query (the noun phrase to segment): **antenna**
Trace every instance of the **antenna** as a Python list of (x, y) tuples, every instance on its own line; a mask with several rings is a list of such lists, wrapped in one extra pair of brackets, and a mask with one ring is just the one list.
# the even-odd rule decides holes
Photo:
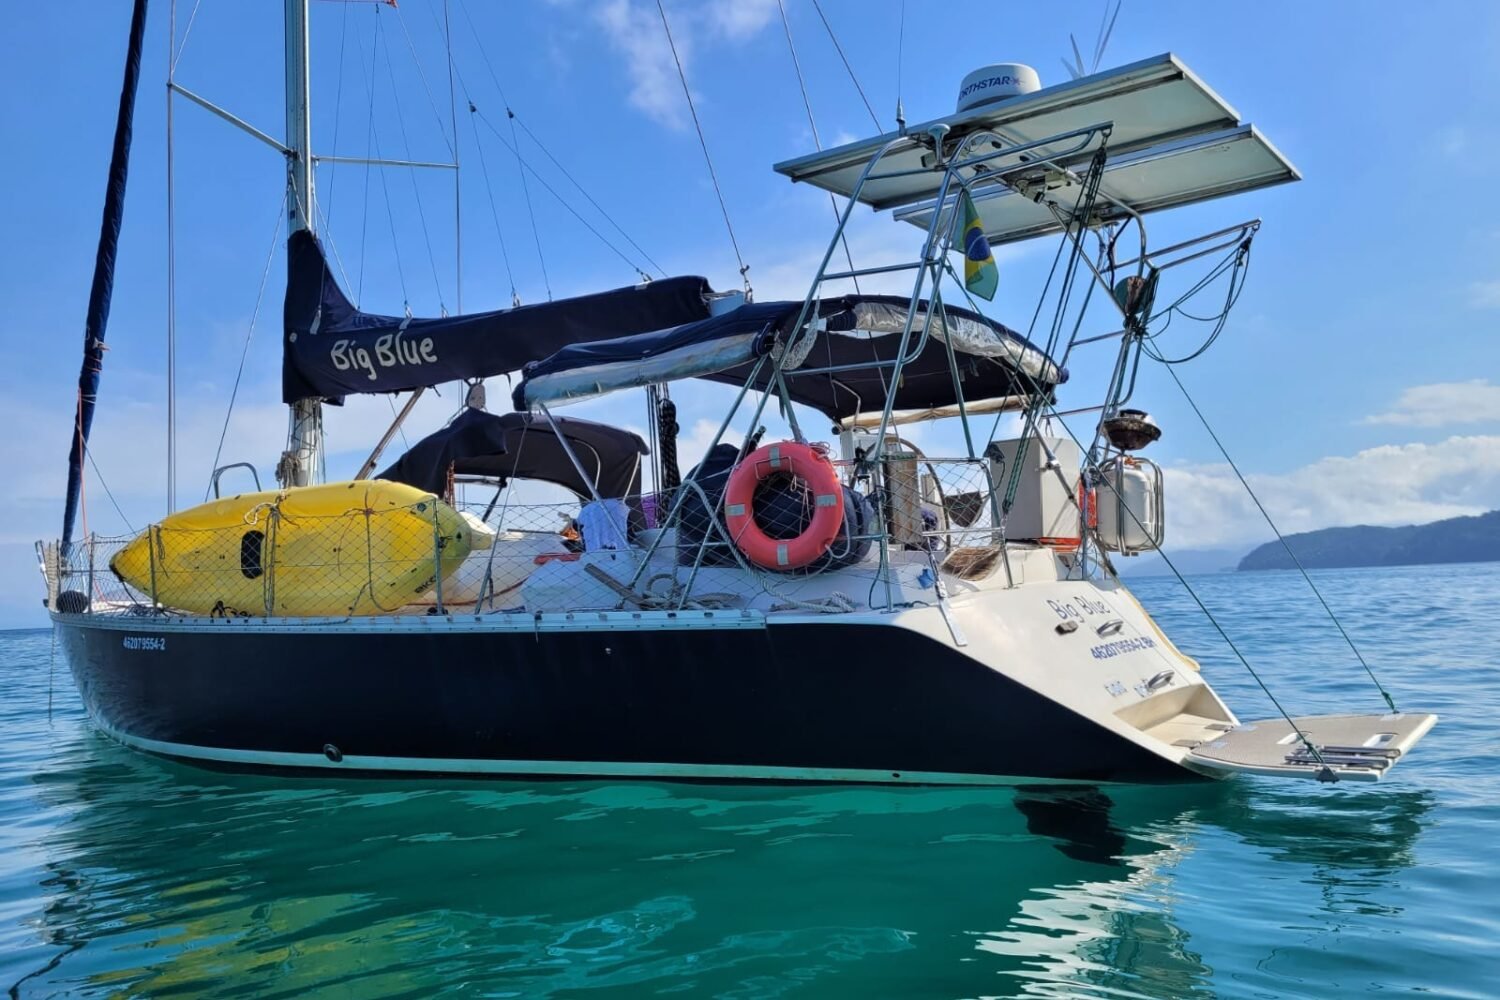
[(1123, 0), (1117, 0), (1111, 13), (1108, 0), (1105, 1), (1100, 25), (1092, 55), (1092, 65), (1086, 65), (1076, 39), (1071, 32), (1069, 36), (1073, 59), (1071, 64), (1066, 56), (1062, 57), (1062, 64), (1073, 80), (1098, 72), (1099, 68), (1121, 8)]

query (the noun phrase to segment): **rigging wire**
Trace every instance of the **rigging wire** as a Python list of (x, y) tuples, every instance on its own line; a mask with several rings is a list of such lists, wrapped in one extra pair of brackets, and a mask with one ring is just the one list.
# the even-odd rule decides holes
[[(797, 79), (815, 147), (819, 152), (823, 149), (813, 113), (807, 89), (793, 41), (788, 18), (783, 0), (776, 0), (795, 74)], [(839, 226), (839, 236), (850, 272), (856, 271), (844, 228)], [(835, 195), (829, 191), (828, 196), (836, 224), (843, 218)], [(856, 294), (861, 292), (858, 276), (852, 278)]]
[[(509, 146), (516, 159), (517, 171), (521, 182), (524, 200), (526, 204), (547, 296), (549, 301), (553, 298), (548, 271), (542, 246), (526, 173), (528, 166), (523, 160), (516, 131), (515, 116), (491, 62), (465, 6), (460, 2), (460, 7), (469, 23), (472, 34), (478, 44), (482, 59), (505, 108), (510, 123), (511, 139)], [(471, 108), (474, 103), (470, 97)]]
[(176, 50), (170, 61), (169, 80), (175, 70), (184, 52), (203, 0), (195, 0), (194, 4), (182, 36), (180, 43), (173, 40)]
[[(1323, 768), (1325, 774), (1332, 774), (1318, 748), (1306, 735), (1276, 697), (1200, 596), (1163, 550), (1157, 549), (1157, 553), (1200, 609), (1234, 655), (1246, 669), (1281, 716), (1285, 719), (1304, 746)], [(1054, 405), (1049, 403), (1045, 405), (1050, 412), (1050, 418), (1063, 428), (1079, 449), (1084, 449), (1081, 441), (1068, 425)], [(1127, 512), (1136, 523), (1137, 527), (1142, 527), (1129, 503), (1121, 503), (1121, 508)], [(1104, 484), (1114, 492), (1114, 487), (1105, 479)], [(1118, 578), (1110, 566), (1110, 575)]]
[(176, 411), (175, 388), (175, 327), (176, 323), (175, 264), (175, 181), (174, 92), (173, 85), (176, 61), (172, 54), (176, 43), (176, 0), (169, 3), (169, 32), (165, 135), (166, 225), (166, 370), (167, 406), (166, 505), (168, 515), (175, 511), (176, 455), (175, 423)]
[[(533, 168), (520, 151), (515, 129), (519, 128), (559, 171), (641, 257), (664, 278), (667, 273), (615, 219), (547, 147), (510, 105), (481, 36), (466, 5), (460, 2), (459, 6), (491, 80), (512, 123), (512, 139), (507, 141), (487, 119), (485, 124), (525, 169), (532, 179), (537, 181), (576, 218), (640, 276), (649, 280), (650, 272), (622, 251), (596, 228)], [(457, 81), (457, 89), (470, 106), (472, 127), (475, 114), (483, 118), (456, 61), (452, 60), (452, 69)], [(492, 182), (485, 168), (487, 194), (499, 232), (498, 217), (495, 207)], [(444, 30), (430, 4), (428, 9), (439, 31)], [(476, 145), (481, 143), (475, 126), (474, 134)], [(513, 287), (513, 300), (520, 302)]]
[[(1164, 550), (1156, 549), (1157, 553), (1192, 599), (1230, 650), (1251, 676), (1309, 753), (1333, 780), (1338, 780), (1324, 760), (1318, 747), (1311, 741), (1276, 697), (1200, 596)], [(1083, 444), (1054, 404), (1046, 400), (1041, 386), (1020, 368), (1016, 371), (1030, 384), (1032, 399), (1043, 398), (1042, 408), (1046, 410), (1049, 422), (1056, 422), (1082, 452)], [(949, 264), (947, 268), (972, 310), (979, 312), (979, 307), (965, 285), (959, 280)], [(1121, 507), (1140, 528), (1144, 529), (1139, 518), (1129, 504), (1121, 502)], [(1103, 565), (1108, 573), (1118, 581), (1118, 576), (1106, 560)], [(1117, 492), (1106, 478), (1104, 485), (1113, 492)]]
[[(344, 79), (344, 63), (347, 35), (348, 5), (343, 5), (341, 11), (340, 42), (334, 110), (332, 149), (331, 155), (337, 155), (342, 103), (342, 91)], [(327, 233), (333, 209), (333, 197), (338, 165), (336, 161), (329, 164), (329, 179), (327, 187), (326, 212), (319, 208), (324, 218), (324, 232)], [(345, 276), (345, 287), (349, 287)]]
[[(1372, 682), (1392, 713), (1399, 711), (1391, 694), (1386, 690), (1301, 562), (1292, 550), (1285, 538), (1185, 386), (1174, 370), (1176, 362), (1164, 361), (1164, 366), (1228, 464)], [(1158, 554), (1231, 650), (1317, 762), (1324, 767), (1324, 775), (1332, 775), (1320, 752), (1283, 707), (1198, 594), (1163, 550), (1157, 549)], [(1228, 265), (1227, 261), (1221, 263), (1207, 276), (1163, 311), (1169, 313), (1210, 283)], [(1050, 421), (1056, 421), (1081, 450), (1082, 444), (1052, 402), (1044, 402)], [(1219, 325), (1209, 342), (1216, 338), (1230, 309), (1243, 289), (1243, 275), (1237, 286), (1233, 283), (1223, 313), (1218, 317)], [(1246, 266), (1250, 240), (1245, 240), (1230, 257), (1237, 271)], [(949, 263), (947, 270), (968, 300), (970, 307), (978, 312), (978, 306)], [(1144, 531), (1134, 511), (1125, 503), (1122, 507)], [(1107, 561), (1103, 564), (1111, 576), (1117, 576)], [(1041, 396), (1038, 386), (1033, 385), (1033, 398)], [(1115, 493), (1115, 487), (1105, 478), (1104, 485)], [(1195, 357), (1208, 348), (1206, 344), (1191, 356)], [(1143, 347), (1148, 338), (1142, 338)]]
[(454, 171), (454, 221), (456, 306), (459, 313), (463, 313), (462, 286), (462, 235), (461, 178), (458, 131), (456, 113), (455, 70), (453, 54), (448, 0), (444, 0), (444, 41), (449, 87), (449, 123), (453, 139), (451, 149)]
[(109, 488), (92, 454), (92, 449), (85, 445), (85, 453), (100, 485), (104, 490), (116, 513), (124, 524), (128, 532), (135, 534), (136, 532)]
[[(520, 159), (521, 163), (534, 179), (583, 225), (633, 270), (638, 273), (644, 273), (641, 267), (607, 238), (565, 199), (528, 163), (524, 159)], [(486, 126), (501, 144), (514, 154), (516, 150), (482, 111), (471, 102), (471, 107), (474, 113)]]
[[(412, 311), (400, 250), (400, 241), (397, 234), (385, 170), (383, 168), (379, 173), (382, 190), (394, 252), (399, 284), (403, 295), (403, 306), (406, 316), (411, 317)], [(377, 156), (380, 156), (378, 140), (377, 138)]]
[[(386, 168), (382, 167), (378, 172), (386, 211), (405, 314), (410, 318), (412, 311), (401, 252), (401, 244), (397, 234), (389, 191)], [(376, 77), (377, 60), (372, 52), (370, 75), (366, 81), (370, 89), (371, 105), (370, 129), (374, 144), (375, 159), (384, 159), (373, 111), (378, 85)], [(380, 15), (381, 5), (375, 7), (376, 13), (376, 52), (382, 29)], [(397, 106), (399, 117), (399, 102)], [(369, 168), (367, 163), (367, 178)]]
[[(505, 107), (514, 127), (519, 127), (557, 169), (648, 264), (665, 278), (666, 272), (619, 224), (550, 151), (540, 139), (530, 129), (520, 115), (515, 112), (502, 87), (481, 36), (465, 4), (459, 0), (459, 9), (463, 14), (488, 73)], [(650, 277), (644, 269), (636, 268), (642, 275)]]
[[(406, 170), (411, 182), (438, 303), (442, 315), (447, 315), (447, 310), (439, 277), (419, 185), (417, 180), (415, 167), (407, 167)], [(405, 123), (390, 53), (391, 48), (388, 44), (385, 49), (385, 61), (392, 90), (392, 97), (405, 154), (408, 161), (413, 159), (410, 142)]]
[[(377, 70), (379, 63), (380, 40), (383, 33), (383, 23), (380, 19), (381, 4), (373, 6), (376, 16), (371, 58), (368, 73), (362, 59), (360, 65), (362, 80), (368, 92), (366, 161), (365, 168), (364, 203), (361, 230), (361, 249), (355, 299), (357, 308), (362, 300), (363, 279), (365, 271), (369, 215), (368, 206), (372, 160), (384, 158), (374, 112), (378, 88)], [(412, 316), (409, 291), (405, 276), (400, 241), (397, 235), (386, 173), (383, 166), (378, 174), (386, 212), (405, 315)], [(419, 216), (426, 235), (426, 223), (418, 197)], [(404, 120), (400, 116), (399, 99), (395, 105), (404, 131)], [(440, 306), (442, 302), (440, 283), (438, 293)], [(433, 280), (437, 281), (435, 263)]]
[(1168, 363), (1164, 367), (1238, 479), (1285, 551), (1381, 695), (1392, 713), (1399, 712), (1391, 695), (1385, 689), (1303, 565), (1234, 461), (1176, 372), (1172, 364)]
[(478, 154), (491, 214), (495, 227), (510, 288), (512, 305), (517, 306), (521, 304), (498, 212), (480, 138), (475, 121), (478, 112), (474, 104), (469, 101), (469, 122), (474, 133), (475, 147)]
[[(630, 245), (642, 258), (664, 278), (668, 273), (641, 247), (589, 193), (536, 136), (519, 116), (510, 111), (514, 124), (518, 126), (548, 159), (600, 214)], [(649, 280), (649, 273), (640, 268), (636, 269)]]
[(516, 159), (518, 176), (520, 176), (524, 198), (530, 220), (546, 293), (549, 301), (554, 299), (541, 242), (529, 185), (526, 178), (526, 165), (522, 160), (516, 135), (513, 112), (507, 107), (506, 111), (511, 124), (512, 146)]
[(812, 4), (820, 19), (844, 67), (875, 127), (878, 132), (882, 130), (882, 126), (841, 45), (838, 40), (829, 20), (823, 10), (818, 0), (812, 0)]
[(700, 120), (687, 82), (683, 65), (674, 42), (662, 0), (656, 0), (658, 11), (697, 134), (711, 180), (716, 193), (729, 237), (747, 294), (753, 292), (748, 275), (749, 267), (743, 259), (732, 225), (727, 207), (706, 142)]
[(242, 349), (241, 355), (228, 403), (226, 413), (210, 471), (210, 485), (205, 489), (204, 502), (208, 500), (212, 485), (212, 473), (218, 468), (248, 356), (251, 343), (263, 300), (269, 274), (280, 235), (282, 219), (290, 197), (289, 187), (284, 193), (276, 214), (269, 247)]
[(364, 75), (364, 65), (361, 59), (361, 70), (368, 93), (369, 103), (367, 114), (367, 135), (365, 173), (363, 195), (362, 221), (358, 280), (355, 295), (356, 308), (361, 304), (367, 242), (369, 181), (371, 166), (370, 162), (373, 144), (375, 92), (370, 82), (375, 64), (379, 38), (378, 6), (375, 10), (377, 19), (371, 63), (371, 71), (369, 75)]
[(403, 450), (409, 451), (410, 447), (404, 432), (404, 421), (400, 421), (397, 411), (394, 405), (394, 395), (387, 393), (386, 397), (394, 421), (397, 421), (397, 430), (402, 440)]
[[(349, 279), (330, 226), (328, 217), (322, 210), (321, 205), (316, 205), (317, 213), (322, 222), (322, 231), (320, 239), (329, 248), (332, 253), (335, 264), (338, 268), (343, 288), (352, 287)], [(324, 267), (326, 271), (326, 260)]]
[(425, 94), (438, 126), (451, 155), (455, 153), (456, 132), (454, 139), (450, 140), (447, 129), (437, 105), (434, 95), (422, 66), (408, 26), (399, 6), (396, 6), (397, 20), (401, 27)]

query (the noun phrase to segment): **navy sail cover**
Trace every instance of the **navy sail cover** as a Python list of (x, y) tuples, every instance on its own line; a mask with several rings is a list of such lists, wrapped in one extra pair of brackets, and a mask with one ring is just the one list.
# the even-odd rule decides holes
[(711, 289), (704, 277), (674, 277), (585, 296), (482, 313), (426, 319), (375, 315), (359, 311), (340, 289), (314, 236), (299, 230), (288, 240), (288, 281), (284, 310), (283, 396), (287, 404), (306, 398), (339, 399), (348, 394), (396, 392), (461, 379), (481, 378), (518, 370), (528, 361), (543, 358), (568, 345), (670, 328), (708, 318)]
[(910, 300), (896, 296), (849, 295), (818, 301), (813, 332), (799, 337), (794, 329), (803, 304), (799, 302), (755, 303), (675, 329), (571, 345), (527, 367), (513, 394), (516, 410), (570, 401), (654, 382), (694, 378), (764, 389), (774, 378), (774, 365), (757, 362), (769, 353), (778, 357), (789, 398), (840, 422), (882, 409), (889, 391), (897, 411), (939, 411), (958, 402), (960, 391), (965, 402), (1002, 401), (1013, 407), (1036, 394), (1048, 395), (1068, 374), (1020, 334), (974, 311), (919, 302), (899, 384), (891, 388), (893, 362), (901, 352)]
[(62, 555), (68, 554), (83, 485), (83, 462), (92, 425), (103, 362), (119, 238), (122, 224), (133, 130), (133, 121), (147, 11), (147, 0), (136, 0), (133, 7), (124, 71), (94, 271), (85, 324), (83, 360), (78, 381), (78, 404), (70, 451), (61, 547)]

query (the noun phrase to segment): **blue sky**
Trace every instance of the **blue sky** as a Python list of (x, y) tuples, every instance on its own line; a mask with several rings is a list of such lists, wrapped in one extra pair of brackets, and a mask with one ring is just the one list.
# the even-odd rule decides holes
[[(1304, 182), (1151, 218), (1157, 245), (1258, 215), (1264, 219), (1246, 289), (1221, 340), (1182, 375), (1272, 510), (1291, 531), (1339, 523), (1406, 523), (1500, 507), (1500, 226), (1483, 195), (1495, 184), (1500, 104), (1500, 7), (1483, 3), (1422, 5), (1126, 3), (1105, 58), (1106, 67), (1173, 50), (1302, 169)], [(465, 93), (507, 141), (506, 97), (522, 123), (652, 259), (670, 273), (704, 273), (718, 289), (738, 286), (735, 263), (653, 3), (635, 0), (511, 3), (453, 0), (454, 58), (458, 73), (465, 310), (557, 296), (631, 283), (636, 273), (528, 174), (530, 211), (515, 158), (464, 104)], [(8, 311), (0, 376), (0, 453), (10, 474), (0, 544), (0, 625), (41, 622), (31, 540), (57, 535), (81, 337), (130, 5), (61, 1), (13, 6), (0, 47), (0, 124), (9, 154), (0, 162), (0, 288)], [(177, 103), (179, 504), (201, 500), (269, 251), (270, 271), (223, 460), (250, 460), (268, 481), (286, 429), (278, 391), (283, 169), (277, 154), (196, 107)], [(827, 197), (774, 175), (769, 164), (814, 149), (775, 0), (677, 2), (667, 7), (757, 296), (798, 298), (831, 230)], [(94, 449), (100, 470), (134, 528), (164, 512), (164, 99), (168, 3), (155, 0)], [(448, 158), (447, 84), (437, 0), (404, 0), (400, 5), (314, 2), (314, 144), (321, 153)], [(967, 70), (1002, 58), (1032, 63), (1047, 83), (1061, 81), (1069, 31), (1091, 43), (1099, 10), (1086, 4), (1043, 19), (994, 3), (945, 4), (941, 19), (910, 3), (898, 60), (899, 1), (822, 3), (884, 128), (890, 127), (899, 86), (910, 122), (946, 113)], [(458, 308), (450, 174), (322, 166), (317, 185), (328, 237), (365, 308), (426, 314)], [(203, 0), (177, 66), (178, 81), (276, 136), (282, 132), (279, 4)], [(1166, 376), (1148, 367), (1137, 397), (1167, 428), (1153, 455), (1169, 467), (1169, 537), (1181, 546), (1247, 547), (1266, 533)], [(870, 134), (874, 129), (809, 0), (785, 2), (824, 145)], [(350, 474), (391, 413), (386, 399), (367, 399), (329, 416), (330, 476)], [(1053, 248), (1037, 244), (1004, 253), (995, 317), (1024, 328)], [(522, 130), (516, 131), (523, 159), (629, 258), (642, 258)], [(862, 210), (852, 242), (861, 264), (912, 253), (918, 232)], [(689, 451), (721, 413), (722, 389), (704, 386), (681, 391)], [(1102, 394), (1098, 364), (1080, 358), (1064, 405), (1088, 405)], [(87, 497), (90, 528), (112, 534), (125, 528), (92, 476)], [(459, 403), (451, 390), (419, 407), (411, 432), (435, 428)], [(615, 399), (580, 412), (637, 426), (645, 422), (638, 401)], [(930, 427), (922, 440), (934, 451), (956, 442), (954, 428)], [(1169, 333), (1168, 349), (1192, 345), (1199, 330)], [(179, 0), (178, 43), (194, 4)]]

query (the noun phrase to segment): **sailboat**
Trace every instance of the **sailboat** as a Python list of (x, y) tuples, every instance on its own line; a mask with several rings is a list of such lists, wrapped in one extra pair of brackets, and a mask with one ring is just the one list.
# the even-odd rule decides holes
[[(760, 302), (689, 275), (493, 312), (426, 319), (361, 312), (338, 284), (318, 237), (308, 105), (308, 0), (285, 0), (289, 262), (283, 329), (283, 392), (292, 428), (275, 489), (212, 500), (127, 538), (72, 538), (72, 502), (60, 541), (37, 544), (53, 624), (94, 725), (129, 748), (215, 767), (438, 775), (983, 785), (1023, 782), (1185, 782), (1245, 773), (1331, 782), (1380, 780), (1437, 721), (1432, 714), (1390, 711), (1242, 721), (1120, 581), (1115, 563), (1164, 546), (1166, 493), (1160, 468), (1142, 453), (1162, 431), (1131, 399), (1142, 358), (1159, 360), (1149, 334), (1176, 268), (1218, 256), (1236, 274), (1261, 223), (1254, 219), (1158, 249), (1147, 237), (1148, 215), (1300, 179), (1290, 162), (1173, 54), (1044, 86), (1028, 66), (1001, 63), (969, 74), (954, 113), (775, 164), (780, 175), (844, 199), (836, 228), (801, 300)], [(320, 484), (324, 402), (516, 373), (511, 413), (489, 413), (477, 388), (462, 414), (376, 474), (378, 448), (355, 481)], [(1055, 238), (1065, 269), (1038, 297), (1059, 319), (1037, 344), (980, 308), (997, 245)], [(674, 384), (711, 381), (735, 390), (703, 459), (684, 475), (675, 468)], [(834, 263), (856, 206), (887, 213), (912, 236), (911, 260), (865, 268)], [(556, 412), (574, 401), (634, 391), (653, 401), (651, 437)], [(1072, 356), (1093, 344), (1116, 353), (1105, 387), (1073, 412), (1058, 410)], [(104, 337), (97, 293), (91, 311), (71, 475), (80, 478)], [(1098, 292), (1118, 313), (1113, 330), (1068, 329), (1069, 296)], [(946, 419), (963, 429), (958, 454), (925, 454), (910, 428)], [(145, 1), (137, 0), (120, 126), (127, 137)], [(850, 282), (895, 274), (912, 279), (907, 296), (847, 292)], [(528, 504), (520, 480), (565, 490), (566, 503)], [(118, 141), (104, 242), (124, 184)], [(768, 413), (786, 417), (789, 437), (764, 440)], [(1018, 417), (1020, 434), (992, 440), (1001, 413)], [(820, 442), (798, 413), (831, 423), (834, 439)], [(104, 313), (114, 248), (101, 249)], [(1082, 412), (1094, 425), (1076, 437), (1065, 418)]]

